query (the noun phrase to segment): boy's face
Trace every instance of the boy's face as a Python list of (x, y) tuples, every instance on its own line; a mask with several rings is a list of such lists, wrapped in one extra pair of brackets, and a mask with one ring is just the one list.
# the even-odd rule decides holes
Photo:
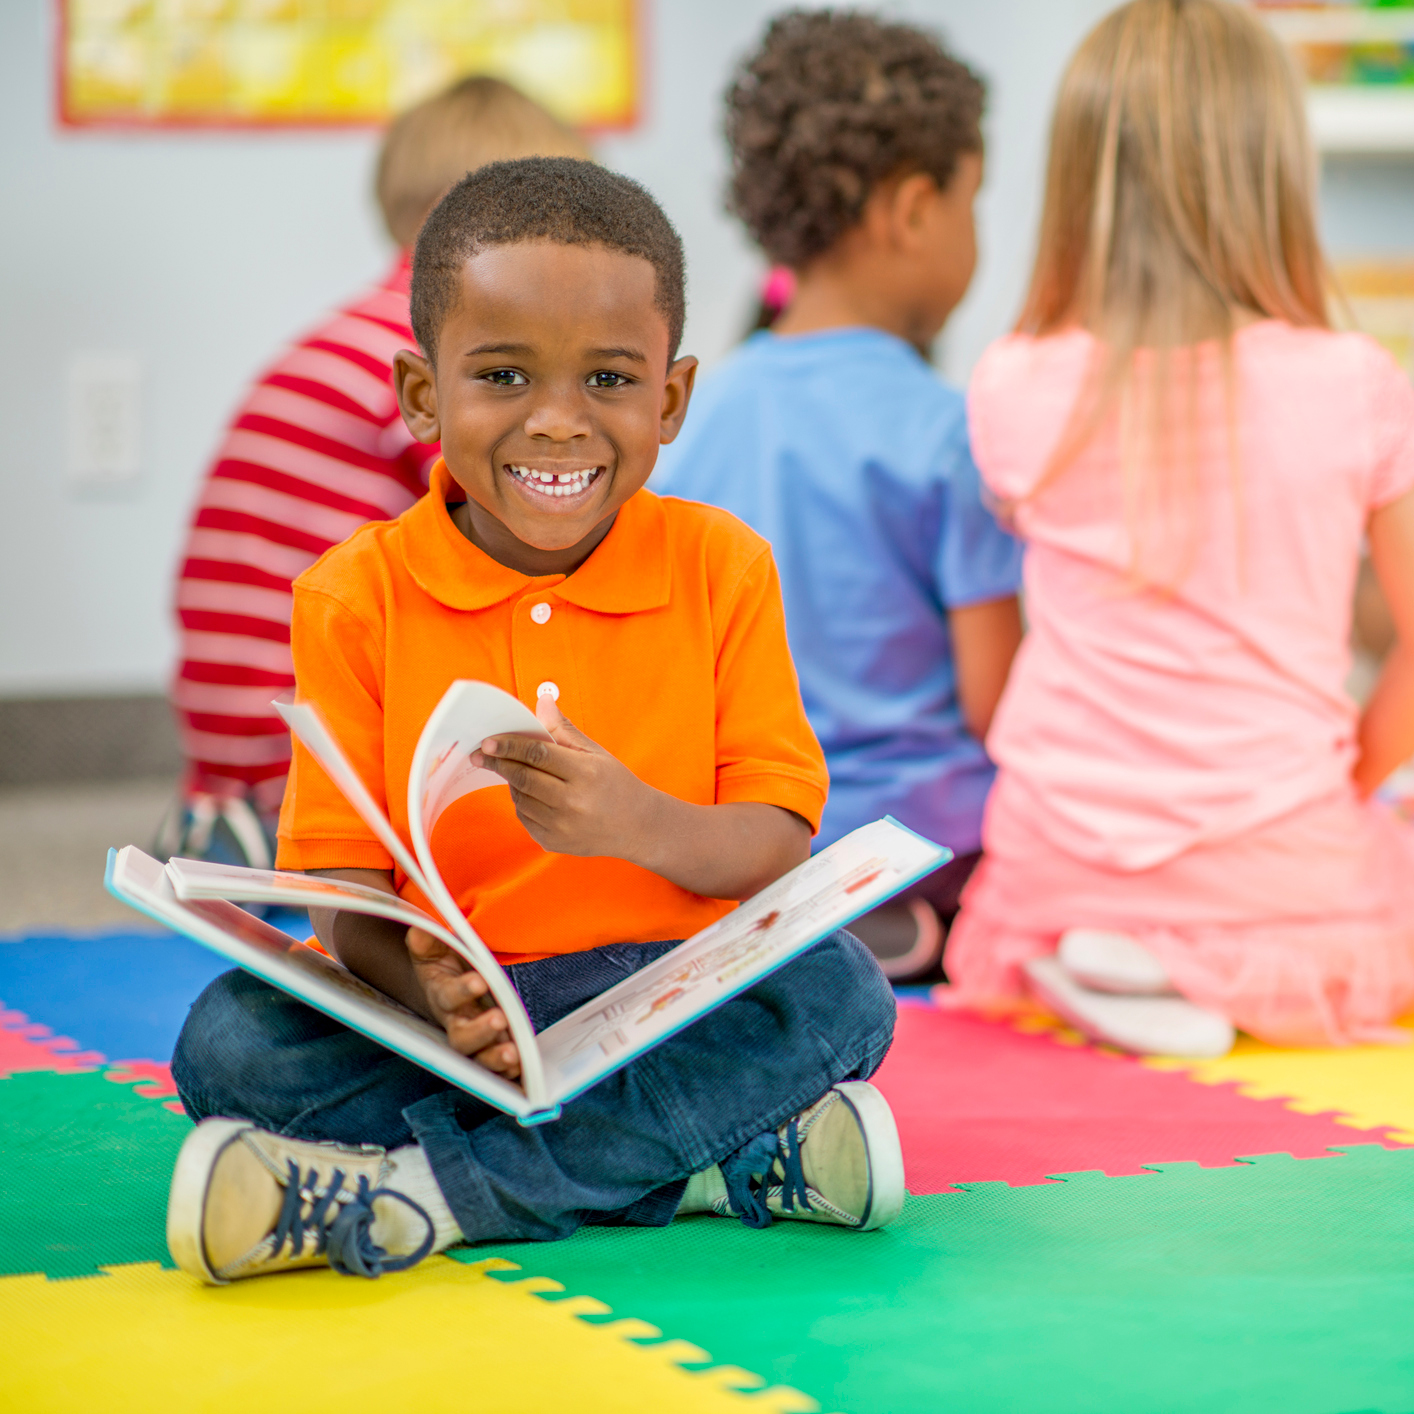
[(426, 443), (440, 439), (449, 473), (467, 494), (467, 506), (456, 518), (463, 533), (499, 562), (527, 574), (571, 573), (606, 535), (619, 508), (645, 484), (655, 464), (658, 446), (675, 438), (687, 408), (697, 362), (690, 357), (669, 364), (668, 324), (654, 303), (655, 271), (647, 260), (605, 248), (536, 241), (487, 248), (465, 263), (459, 299), (440, 328), (435, 369), (414, 352), (398, 353), (394, 374), (404, 418), (415, 436)]
[(910, 338), (925, 354), (966, 292), (976, 268), (977, 256), (974, 204), (982, 180), (983, 164), (981, 153), (963, 153), (947, 186), (940, 189), (931, 177), (919, 174), (905, 178), (890, 194), (886, 188), (879, 199), (888, 205), (893, 221), (892, 249), (897, 253), (897, 270), (909, 304)]
[(934, 251), (933, 280), (929, 282), (938, 331), (965, 294), (976, 268), (977, 248), (974, 208), (983, 173), (983, 159), (981, 153), (960, 153), (953, 177), (945, 188), (934, 187), (923, 205), (922, 222), (925, 229), (924, 242)]

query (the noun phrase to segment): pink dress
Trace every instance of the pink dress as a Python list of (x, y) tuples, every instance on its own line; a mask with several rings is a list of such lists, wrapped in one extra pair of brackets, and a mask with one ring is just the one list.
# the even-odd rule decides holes
[[(1349, 779), (1356, 752), (1357, 707), (1345, 690), (1353, 586), (1368, 513), (1414, 488), (1414, 390), (1392, 359), (1364, 335), (1299, 329), (1266, 320), (1235, 335), (1236, 438), (1231, 442), (1220, 377), (1201, 393), (1188, 487), (1170, 502), (1165, 532), (1130, 543), (1116, 418), (1064, 471), (1035, 493), (1097, 349), (1088, 333), (1003, 338), (986, 352), (973, 377), (968, 408), (975, 457), (991, 493), (1015, 507), (1017, 529), (1027, 543), (1025, 578), (1029, 628), (986, 744), (1000, 768), (983, 823), (984, 851), (947, 945), (955, 1003), (988, 1003), (1020, 992), (1019, 963), (1054, 949), (1063, 930), (1084, 925), (1126, 931), (1160, 956), (1183, 994), (1266, 1040), (1307, 1045), (1388, 1037), (1387, 1025), (1414, 1001), (1414, 832), (1378, 803), (1360, 803)], [(1169, 588), (1136, 588), (1134, 561)]]

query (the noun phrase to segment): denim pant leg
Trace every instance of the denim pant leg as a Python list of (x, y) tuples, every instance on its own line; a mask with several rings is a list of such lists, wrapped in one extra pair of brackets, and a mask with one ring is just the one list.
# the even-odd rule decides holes
[(563, 1238), (586, 1222), (626, 1221), (655, 1226), (672, 1219), (687, 1176), (721, 1160), (757, 1135), (776, 1127), (840, 1081), (872, 1075), (892, 1042), (894, 998), (873, 957), (848, 933), (837, 932), (738, 997), (716, 1009), (567, 1104), (558, 1120), (529, 1128), (502, 1114), (470, 1124), (466, 1122), (485, 1108), (454, 1090), (411, 1103), (405, 1115), (426, 1152), (444, 1195), (468, 1241)]
[(196, 1000), (180, 1033), (172, 1063), (173, 1075), (187, 1113), (196, 1121), (218, 1115), (248, 1120), (265, 1129), (306, 1139), (375, 1144), (392, 1149), (414, 1141), (403, 1111), (416, 1102), (451, 1088), (444, 1080), (246, 972), (234, 970), (218, 976)]
[[(458, 1116), (468, 1129), (499, 1112), (456, 1089), (444, 1080), (248, 973), (235, 969), (216, 978), (194, 1003), (176, 1044), (172, 1072), (188, 1114), (197, 1121), (217, 1115), (248, 1120), (263, 1128), (298, 1138), (395, 1148), (415, 1141), (403, 1111), (414, 1102), (449, 1091), (460, 1097)], [(671, 942), (613, 945), (507, 968), (520, 990), (535, 1030), (539, 1031), (677, 945)]]
[[(569, 1103), (558, 1120), (529, 1128), (253, 977), (234, 971), (215, 980), (196, 1002), (179, 1039), (172, 1072), (192, 1118), (228, 1114), (297, 1137), (397, 1147), (416, 1140), (423, 1145), (447, 1202), (468, 1240), (564, 1238), (585, 1222), (667, 1223), (675, 1212), (686, 1178), (787, 1119), (841, 1080), (873, 1074), (893, 1038), (894, 999), (872, 956), (847, 933), (837, 933)], [(595, 950), (511, 968), (538, 1030), (672, 946), (662, 944)]]

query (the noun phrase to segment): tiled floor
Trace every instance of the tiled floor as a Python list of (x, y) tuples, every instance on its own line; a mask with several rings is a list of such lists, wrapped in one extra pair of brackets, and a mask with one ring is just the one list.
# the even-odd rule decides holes
[(20, 930), (50, 926), (81, 928), (137, 922), (132, 910), (103, 891), (103, 871), (108, 847), (132, 843), (148, 848), (174, 793), (174, 781), (164, 778), (125, 781), (0, 788), (0, 936)]

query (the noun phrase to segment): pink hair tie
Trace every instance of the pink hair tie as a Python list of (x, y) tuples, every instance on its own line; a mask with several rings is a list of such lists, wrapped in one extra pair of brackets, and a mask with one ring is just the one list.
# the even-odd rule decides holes
[(790, 303), (794, 296), (796, 288), (796, 274), (790, 267), (776, 265), (769, 270), (761, 286), (760, 297), (761, 303), (774, 314), (783, 311)]

